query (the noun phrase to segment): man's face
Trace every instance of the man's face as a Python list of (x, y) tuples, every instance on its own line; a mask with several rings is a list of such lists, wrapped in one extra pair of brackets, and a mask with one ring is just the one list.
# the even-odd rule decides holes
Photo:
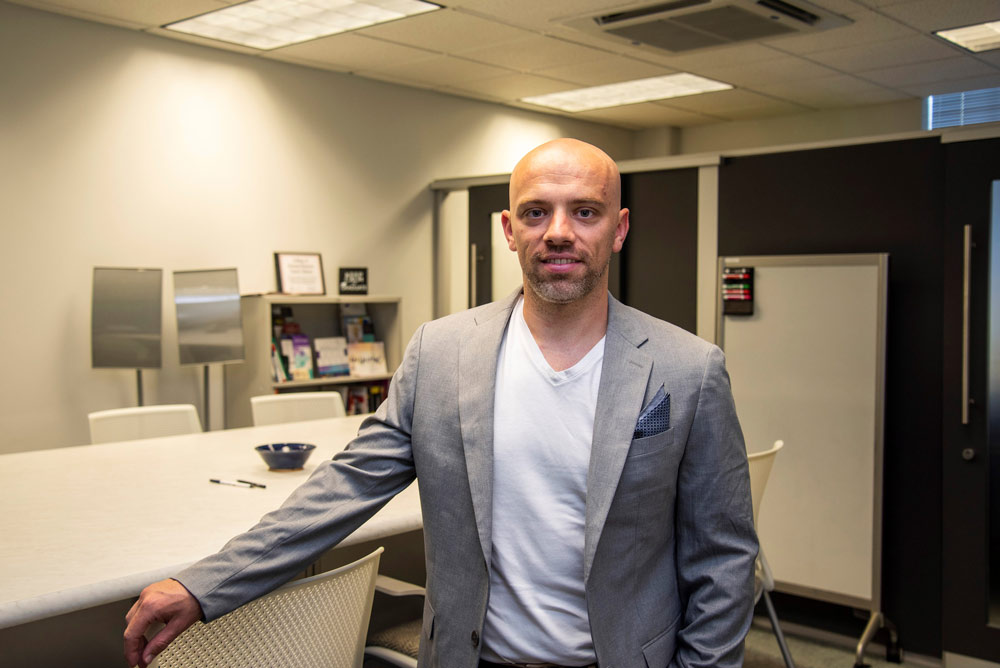
[(576, 143), (537, 150), (521, 161), (511, 176), (511, 210), (503, 212), (502, 221), (510, 249), (516, 251), (525, 277), (526, 287), (545, 301), (563, 304), (575, 301), (597, 289), (607, 290), (607, 270), (612, 252), (619, 252), (628, 229), (628, 210), (621, 209), (617, 171), (608, 157), (585, 144)]

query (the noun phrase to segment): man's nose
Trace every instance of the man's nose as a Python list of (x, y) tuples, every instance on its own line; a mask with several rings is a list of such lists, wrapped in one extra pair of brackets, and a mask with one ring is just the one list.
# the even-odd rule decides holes
[(553, 214), (548, 225), (544, 239), (548, 243), (559, 245), (572, 242), (575, 237), (572, 224), (572, 220), (568, 213), (560, 209), (556, 209)]

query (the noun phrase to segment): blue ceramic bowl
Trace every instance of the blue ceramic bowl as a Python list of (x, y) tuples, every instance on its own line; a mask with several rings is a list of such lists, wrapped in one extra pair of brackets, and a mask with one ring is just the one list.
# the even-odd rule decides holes
[(288, 471), (301, 470), (316, 446), (311, 444), (295, 443), (277, 443), (257, 446), (256, 450), (264, 460), (271, 471)]

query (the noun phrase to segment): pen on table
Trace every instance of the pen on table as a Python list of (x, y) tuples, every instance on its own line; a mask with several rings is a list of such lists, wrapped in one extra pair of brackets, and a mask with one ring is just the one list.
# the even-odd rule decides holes
[(226, 480), (214, 479), (210, 479), (210, 482), (213, 483), (224, 485), (236, 486), (241, 487), (251, 488), (254, 486), (247, 482)]
[(262, 488), (262, 489), (266, 488), (266, 485), (258, 483), (251, 481), (241, 479), (237, 479), (237, 482), (249, 484), (253, 487), (258, 488)]

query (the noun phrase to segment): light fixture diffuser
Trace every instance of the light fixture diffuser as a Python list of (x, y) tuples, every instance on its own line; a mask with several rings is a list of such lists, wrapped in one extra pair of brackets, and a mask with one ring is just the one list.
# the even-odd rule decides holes
[(269, 50), (317, 38), (440, 9), (439, 5), (421, 0), (252, 0), (166, 25), (166, 29), (264, 50)]
[(1000, 21), (994, 21), (954, 29), (934, 31), (934, 34), (950, 42), (976, 53), (1000, 48)]
[(529, 97), (521, 98), (522, 102), (543, 106), (569, 112), (579, 112), (697, 94), (732, 89), (731, 85), (688, 73), (673, 74)]

